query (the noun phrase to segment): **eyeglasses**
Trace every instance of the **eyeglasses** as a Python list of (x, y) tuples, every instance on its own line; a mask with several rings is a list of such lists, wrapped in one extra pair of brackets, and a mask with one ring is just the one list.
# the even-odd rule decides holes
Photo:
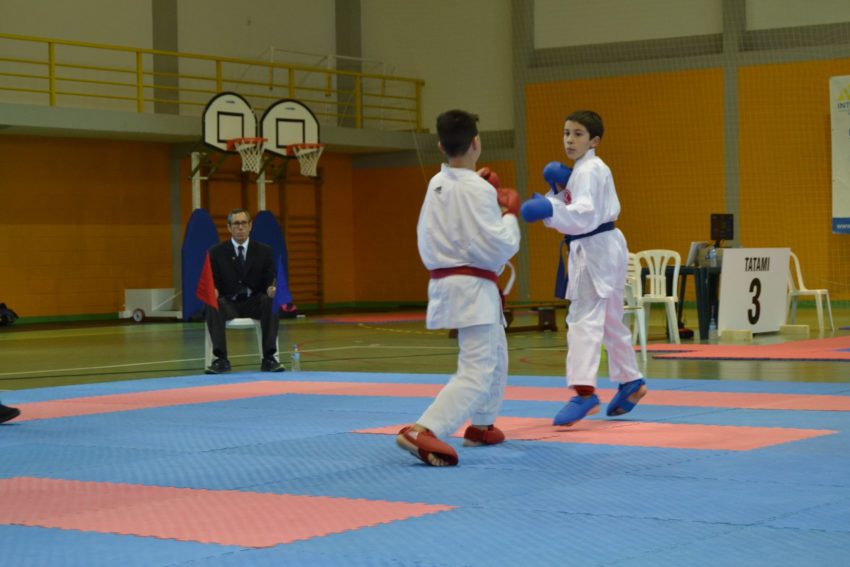
[(229, 224), (232, 226), (243, 226), (247, 225), (251, 223), (251, 221), (234, 221)]

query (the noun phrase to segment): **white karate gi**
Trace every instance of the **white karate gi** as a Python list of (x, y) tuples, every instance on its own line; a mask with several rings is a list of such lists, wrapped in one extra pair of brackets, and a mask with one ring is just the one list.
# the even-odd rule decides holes
[[(623, 322), (624, 289), (628, 259), (628, 248), (622, 231), (615, 229), (572, 241), (570, 247), (568, 263), (569, 281), (565, 298), (571, 301), (566, 321), (568, 326), (566, 368), (568, 386), (583, 385), (596, 387), (602, 344), (606, 347), (611, 381), (618, 383), (627, 383), (642, 377), (638, 367), (629, 329)], [(604, 223), (615, 221), (620, 213), (620, 206), (610, 169), (590, 148), (583, 157), (576, 161), (565, 190), (557, 195), (550, 191), (546, 196), (553, 205), (553, 216), (543, 221), (546, 226), (568, 235), (578, 235), (591, 232)]]
[[(489, 280), (469, 275), (452, 275), (430, 280), (428, 288), (429, 299), (426, 324), (428, 329), (458, 329), (458, 370), (417, 422), (441, 437), (451, 434), (469, 417), (476, 426), (493, 424), (500, 410), (507, 377), (508, 358), (500, 291), (497, 285)], [(502, 215), (494, 188), (474, 171), (463, 168), (453, 168), (443, 163), (442, 170), (431, 179), (420, 213), (417, 229), (418, 248), (423, 263), (428, 270), (465, 266), (469, 266), (500, 273), (508, 260), (519, 250), (520, 233), (516, 217), (511, 214)]]

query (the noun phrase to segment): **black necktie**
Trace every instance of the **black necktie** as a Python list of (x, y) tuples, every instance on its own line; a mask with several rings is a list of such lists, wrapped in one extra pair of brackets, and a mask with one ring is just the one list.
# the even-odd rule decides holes
[(244, 271), (245, 263), (244, 246), (240, 245), (237, 247), (238, 253), (238, 262), (240, 270)]

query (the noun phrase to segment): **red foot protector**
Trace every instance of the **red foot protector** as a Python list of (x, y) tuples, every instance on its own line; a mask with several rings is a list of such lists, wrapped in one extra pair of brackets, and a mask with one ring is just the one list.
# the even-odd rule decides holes
[(0, 479), (0, 524), (9, 524), (130, 535), (248, 547), (267, 547), (450, 510), (453, 506), (314, 496), (246, 492), (234, 490), (205, 490), (126, 484), (76, 481), (23, 477)]
[(476, 444), (492, 445), (499, 444), (505, 441), (505, 434), (498, 428), (493, 425), (490, 425), (487, 430), (479, 429), (470, 425), (465, 431), (463, 436), (465, 440), (471, 443)]
[(455, 450), (449, 445), (435, 437), (431, 431), (422, 431), (414, 435), (411, 430), (413, 426), (405, 426), (398, 433), (398, 437), (403, 438), (398, 444), (412, 453), (416, 450), (415, 456), (427, 464), (432, 465), (433, 463), (429, 459), (429, 455), (434, 455), (439, 459), (447, 462), (450, 467), (458, 464), (458, 456)]

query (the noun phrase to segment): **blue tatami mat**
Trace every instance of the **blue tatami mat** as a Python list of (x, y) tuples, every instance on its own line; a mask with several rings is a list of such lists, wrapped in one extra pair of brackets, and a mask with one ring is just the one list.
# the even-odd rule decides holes
[[(441, 512), (410, 516), (264, 547), (54, 528), (14, 521), (14, 510), (0, 510), (0, 543), (2, 565), (286, 566), (290, 565), (417, 566), (621, 565), (626, 566), (737, 565), (841, 565), (850, 553), (850, 411), (793, 411), (641, 404), (627, 416), (611, 419), (602, 412), (591, 419), (627, 428), (632, 424), (696, 425), (826, 431), (821, 436), (748, 450), (684, 449), (605, 443), (605, 429), (590, 443), (512, 439), (493, 447), (463, 448), (460, 438), (450, 440), (461, 458), (459, 467), (430, 468), (396, 447), (393, 436), (354, 432), (414, 422), (432, 399), (393, 395), (347, 396), (280, 394), (53, 418), (13, 421), (0, 426), (0, 481), (22, 477), (253, 494), (260, 500), (278, 495), (447, 506)], [(443, 384), (445, 375), (301, 372), (276, 375), (246, 372), (220, 376), (194, 376), (4, 392), (3, 401), (27, 411), (27, 404), (97, 396), (266, 381), (334, 383)], [(850, 385), (696, 380), (650, 380), (651, 389), (740, 393), (850, 395)], [(507, 399), (502, 414), (507, 418), (551, 419), (561, 402)], [(512, 376), (509, 385), (554, 388), (569, 397), (561, 377)], [(0, 482), (0, 508), (5, 502)]]

